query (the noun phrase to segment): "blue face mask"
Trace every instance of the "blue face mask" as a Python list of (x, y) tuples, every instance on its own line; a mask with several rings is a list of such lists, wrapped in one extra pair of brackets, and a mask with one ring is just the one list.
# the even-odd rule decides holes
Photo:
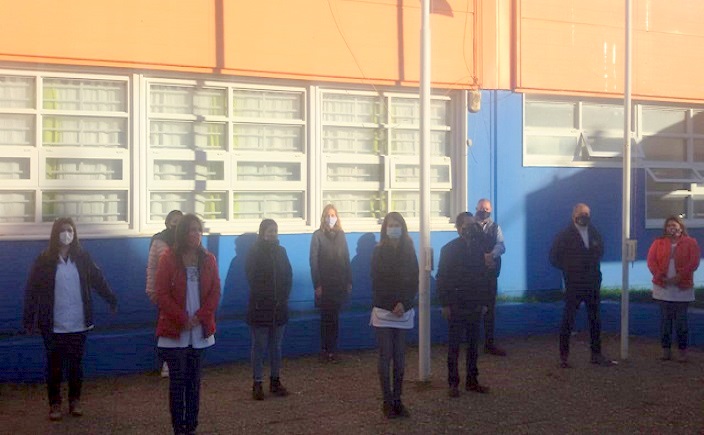
[(398, 239), (401, 237), (402, 233), (402, 228), (400, 227), (387, 227), (387, 236), (391, 239)]
[(326, 219), (327, 222), (330, 228), (333, 228), (337, 222), (337, 217), (335, 216), (328, 216)]

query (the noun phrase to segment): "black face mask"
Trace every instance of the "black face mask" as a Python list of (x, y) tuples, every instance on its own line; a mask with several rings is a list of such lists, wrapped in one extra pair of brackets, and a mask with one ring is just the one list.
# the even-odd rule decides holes
[(575, 218), (575, 222), (577, 225), (584, 226), (588, 226), (590, 222), (590, 216), (585, 214), (581, 215), (580, 215)]
[(491, 213), (487, 211), (482, 210), (478, 210), (475, 215), (478, 221), (484, 221), (486, 220), (490, 217)]

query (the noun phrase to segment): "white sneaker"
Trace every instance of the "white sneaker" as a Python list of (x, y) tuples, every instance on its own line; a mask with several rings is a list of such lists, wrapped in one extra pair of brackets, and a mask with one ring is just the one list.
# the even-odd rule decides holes
[(161, 373), (161, 377), (164, 378), (168, 378), (169, 376), (169, 370), (168, 366), (166, 362), (164, 362), (162, 366)]

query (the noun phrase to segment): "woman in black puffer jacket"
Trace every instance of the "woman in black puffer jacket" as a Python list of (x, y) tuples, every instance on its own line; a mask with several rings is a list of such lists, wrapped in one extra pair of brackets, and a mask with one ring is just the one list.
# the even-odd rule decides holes
[(264, 352), (268, 349), (270, 368), (270, 393), (279, 396), (288, 395), (286, 388), (281, 384), (279, 376), (282, 356), (281, 348), (284, 329), (288, 319), (288, 301), (292, 284), (292, 269), (285, 249), (278, 244), (278, 227), (275, 221), (268, 219), (261, 221), (257, 240), (247, 257), (246, 272), (250, 290), (247, 321), (250, 326), (252, 340), (251, 357), (254, 381), (252, 393), (255, 400), (262, 400), (264, 396), (262, 385)]

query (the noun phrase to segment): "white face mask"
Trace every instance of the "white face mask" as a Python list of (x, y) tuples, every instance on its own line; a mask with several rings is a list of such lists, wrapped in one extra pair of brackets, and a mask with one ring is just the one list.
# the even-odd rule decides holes
[(402, 228), (400, 227), (387, 227), (387, 236), (391, 239), (398, 239), (401, 237), (402, 233)]
[(67, 231), (62, 231), (59, 235), (59, 241), (62, 246), (66, 246), (71, 244), (73, 240), (74, 236), (73, 232)]
[(337, 217), (335, 216), (328, 216), (327, 218), (327, 222), (330, 228), (333, 228), (337, 222)]

